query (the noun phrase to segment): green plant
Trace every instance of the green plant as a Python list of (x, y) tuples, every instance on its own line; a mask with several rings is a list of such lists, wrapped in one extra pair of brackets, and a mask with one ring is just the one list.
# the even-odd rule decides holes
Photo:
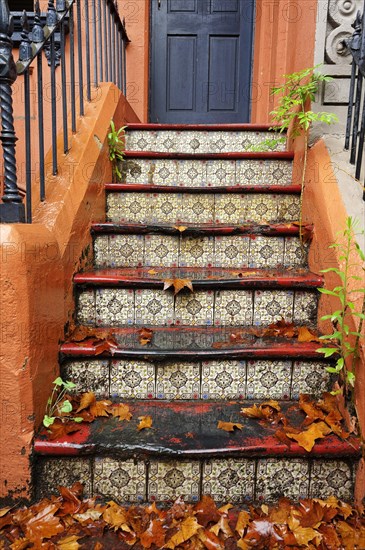
[(53, 382), (53, 389), (51, 395), (47, 401), (46, 412), (43, 419), (43, 425), (47, 428), (53, 424), (57, 418), (63, 421), (67, 420), (71, 420), (78, 423), (83, 421), (83, 418), (79, 417), (72, 417), (67, 414), (71, 413), (73, 408), (71, 403), (67, 397), (67, 392), (75, 388), (75, 384), (69, 381), (63, 381), (61, 377), (57, 377)]
[(107, 136), (109, 149), (109, 159), (112, 163), (113, 181), (118, 181), (121, 177), (121, 173), (119, 169), (119, 162), (124, 161), (124, 140), (126, 125), (116, 130), (114, 121), (112, 119), (110, 122), (110, 131)]
[[(305, 179), (307, 163), (308, 145), (308, 131), (313, 123), (317, 122), (331, 124), (338, 121), (337, 116), (331, 113), (325, 112), (315, 112), (307, 109), (309, 101), (314, 101), (315, 95), (318, 91), (321, 83), (331, 81), (332, 78), (321, 74), (316, 69), (321, 65), (318, 65), (292, 74), (284, 75), (285, 81), (282, 86), (272, 88), (271, 94), (279, 97), (278, 106), (270, 114), (273, 122), (278, 124), (270, 129), (281, 134), (288, 131), (291, 127), (293, 138), (297, 137), (303, 134), (304, 138), (304, 150), (303, 167), (301, 181), (300, 214), (299, 225), (301, 242), (302, 244), (302, 201)], [(264, 140), (260, 145), (251, 147), (251, 151), (274, 150), (276, 145), (285, 141), (285, 137)]]
[[(332, 289), (318, 288), (320, 292), (337, 298), (339, 302), (339, 309), (330, 314), (323, 316), (321, 320), (330, 320), (334, 328), (334, 333), (319, 337), (324, 340), (337, 343), (336, 347), (323, 347), (316, 350), (320, 353), (327, 357), (337, 354), (337, 359), (334, 367), (327, 367), (327, 372), (339, 374), (345, 385), (354, 386), (355, 380), (356, 363), (359, 356), (359, 345), (365, 318), (365, 297), (364, 278), (353, 274), (353, 269), (359, 267), (365, 272), (364, 264), (365, 256), (355, 239), (356, 232), (358, 227), (358, 221), (348, 217), (346, 223), (346, 227), (339, 242), (334, 243), (329, 247), (339, 250), (339, 260), (344, 264), (342, 269), (332, 267), (321, 271), (325, 273), (333, 272), (340, 278), (341, 284)], [(348, 319), (349, 315), (359, 318), (358, 330), (350, 330)], [(355, 311), (354, 296), (363, 294), (361, 311)], [(353, 289), (353, 281), (360, 281), (361, 286)]]

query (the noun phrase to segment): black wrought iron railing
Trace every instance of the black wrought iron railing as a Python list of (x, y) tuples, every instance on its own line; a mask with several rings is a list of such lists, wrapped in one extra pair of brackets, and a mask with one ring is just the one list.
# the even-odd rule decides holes
[(365, 132), (365, 0), (364, 5), (363, 14), (359, 11), (353, 26), (354, 32), (350, 39), (346, 40), (346, 45), (352, 53), (352, 67), (346, 131), (345, 149), (350, 151), (350, 163), (355, 165), (355, 178), (359, 180), (363, 178), (364, 185), (363, 198), (365, 201), (365, 170), (363, 167)]
[[(24, 10), (21, 17), (19, 51), (13, 49), (13, 14), (9, 13), (8, 0), (0, 0), (0, 95), (1, 127), (0, 140), (3, 151), (3, 193), (0, 206), (0, 223), (32, 222), (32, 197), (33, 179), (39, 181), (40, 200), (44, 202), (46, 195), (46, 178), (49, 171), (45, 164), (45, 157), (47, 153), (45, 120), (51, 119), (50, 143), (52, 154), (50, 174), (57, 175), (59, 162), (57, 147), (58, 132), (62, 132), (64, 154), (69, 151), (71, 135), (76, 132), (78, 118), (85, 115), (85, 101), (91, 102), (93, 89), (98, 88), (100, 82), (112, 82), (126, 95), (126, 48), (129, 42), (124, 21), (119, 16), (117, 4), (112, 0), (49, 0), (47, 12), (41, 15), (38, 0), (31, 18)], [(19, 166), (16, 155), (16, 143), (18, 139), (14, 127), (13, 96), (13, 85), (17, 78), (22, 88), (22, 102), (24, 106), (24, 130), (21, 134), (24, 139), (25, 160), (23, 173), (25, 181), (18, 181), (17, 173)], [(14, 60), (15, 51), (18, 55), (18, 61)], [(35, 90), (31, 89), (31, 83), (35, 83)], [(25, 205), (22, 197), (25, 193)], [(36, 99), (32, 102), (33, 93)]]

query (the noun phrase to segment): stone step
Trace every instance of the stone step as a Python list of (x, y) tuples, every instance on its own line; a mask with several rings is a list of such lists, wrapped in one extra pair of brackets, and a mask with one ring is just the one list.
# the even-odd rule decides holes
[(214, 155), (210, 154), (200, 155), (174, 154), (164, 153), (132, 152), (126, 151), (125, 159), (121, 164), (121, 183), (127, 183), (190, 187), (221, 187), (262, 185), (283, 186), (300, 183), (297, 179), (296, 174), (292, 174), (292, 167), (293, 153), (285, 152), (261, 153), (237, 153)]
[[(70, 486), (75, 480), (84, 484), (87, 494), (125, 502), (167, 501), (180, 495), (188, 501), (197, 501), (204, 494), (209, 494), (218, 501), (241, 503), (259, 501), (276, 501), (283, 495), (294, 499), (311, 497), (324, 498), (333, 494), (344, 500), (353, 499), (355, 462), (360, 455), (359, 442), (352, 436), (345, 441), (332, 434), (316, 443), (311, 452), (306, 451), (294, 442), (285, 445), (274, 436), (278, 426), (261, 424), (255, 419), (243, 418), (239, 411), (242, 406), (252, 406), (253, 402), (211, 402), (199, 403), (188, 401), (142, 401), (131, 404), (132, 419), (128, 422), (113, 418), (98, 418), (93, 423), (80, 425), (80, 431), (54, 440), (48, 440), (45, 430), (35, 439), (34, 448), (37, 457), (38, 496), (46, 496), (55, 491), (59, 485)], [(305, 416), (292, 401), (280, 405), (292, 425), (299, 427)], [(243, 429), (230, 433), (217, 428), (218, 420), (242, 423)], [(140, 416), (152, 416), (153, 428), (137, 431)]]
[[(214, 125), (198, 125), (194, 126), (172, 125), (135, 124), (128, 126), (125, 136), (125, 146), (127, 150), (138, 151), (204, 153), (239, 152), (251, 150), (267, 139), (280, 138), (284, 136), (273, 131), (269, 131), (269, 125), (228, 125), (224, 126)], [(271, 150), (284, 151), (287, 143), (280, 142)]]
[(100, 288), (84, 290), (78, 295), (77, 322), (88, 326), (116, 326), (156, 324), (161, 326), (178, 325), (234, 326), (267, 325), (278, 320), (282, 316), (287, 320), (300, 324), (312, 325), (316, 322), (317, 295), (314, 291), (286, 290), (246, 290), (198, 291), (193, 294), (181, 293), (176, 297), (161, 290), (147, 289)]
[(144, 359), (90, 358), (83, 358), (64, 362), (61, 371), (63, 379), (76, 383), (76, 393), (93, 391), (98, 398), (116, 398), (124, 400), (138, 399), (205, 400), (229, 400), (256, 399), (297, 400), (300, 394), (307, 393), (319, 398), (323, 392), (332, 390), (332, 378), (325, 368), (329, 364), (321, 361), (319, 355), (311, 360), (285, 359), (277, 360), (261, 359), (240, 360), (234, 359), (219, 359), (202, 361), (191, 359), (157, 361)]
[(173, 225), (182, 225), (186, 223), (207, 224), (284, 223), (298, 220), (300, 216), (300, 196), (296, 194), (279, 195), (266, 193), (252, 194), (224, 194), (218, 193), (201, 194), (185, 192), (178, 193), (152, 192), (144, 193), (125, 190), (123, 192), (107, 194), (107, 221), (126, 223), (169, 223)]
[(222, 224), (213, 226), (208, 224), (190, 225), (182, 232), (176, 227), (166, 225), (105, 223), (93, 225), (94, 241), (94, 259), (95, 267), (133, 267), (150, 266), (179, 267), (194, 266), (198, 267), (249, 268), (305, 267), (307, 263), (306, 257), (307, 245), (301, 246), (298, 226), (293, 224), (279, 224), (234, 226)]

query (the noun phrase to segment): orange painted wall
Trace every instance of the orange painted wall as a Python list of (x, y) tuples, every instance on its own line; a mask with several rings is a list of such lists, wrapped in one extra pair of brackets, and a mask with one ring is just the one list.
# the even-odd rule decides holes
[(111, 116), (118, 126), (130, 122), (138, 122), (138, 118), (114, 85), (104, 84), (99, 91), (98, 99), (86, 105), (86, 112), (75, 137), (74, 146), (67, 156), (60, 155), (61, 161), (58, 175), (49, 178), (49, 191), (46, 203), (35, 202), (33, 210), (34, 220), (33, 225), (0, 225), (0, 251), (1, 257), (0, 288), (1, 292), (0, 401), (2, 405), (0, 428), (0, 496), (29, 496), (29, 484), (31, 469), (30, 457), (32, 437), (43, 416), (47, 398), (58, 369), (58, 353), (59, 343), (64, 337), (64, 325), (71, 321), (74, 310), (72, 279), (74, 273), (91, 261), (91, 246), (90, 223), (104, 219), (105, 211), (103, 183), (111, 179), (111, 171), (107, 153), (106, 137)]

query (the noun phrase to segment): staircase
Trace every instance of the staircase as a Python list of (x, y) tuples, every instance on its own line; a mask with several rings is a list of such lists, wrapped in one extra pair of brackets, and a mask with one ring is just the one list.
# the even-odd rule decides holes
[[(208, 493), (218, 501), (242, 504), (255, 501), (276, 501), (283, 495), (291, 498), (336, 496), (345, 500), (352, 500), (358, 446), (351, 438), (345, 442), (333, 434), (318, 442), (309, 453), (293, 441), (289, 446), (273, 436), (277, 428), (240, 416), (240, 408), (274, 398), (297, 426), (304, 420), (297, 403), (300, 392), (319, 396), (331, 387), (330, 375), (324, 369), (326, 363), (315, 351), (318, 343), (300, 343), (295, 339), (263, 336), (263, 328), (283, 317), (297, 325), (316, 326), (319, 277), (309, 272), (300, 246), (298, 225), (301, 187), (292, 181), (293, 154), (284, 150), (250, 154), (247, 150), (267, 137), (268, 128), (250, 125), (210, 126), (170, 126), (131, 124), (126, 135), (126, 157), (122, 169), (122, 183), (106, 184), (106, 223), (93, 224), (94, 250), (94, 270), (75, 275), (77, 324), (95, 328), (95, 334), (105, 335), (105, 327), (118, 343), (115, 353), (101, 352), (92, 337), (81, 344), (69, 341), (61, 346), (61, 376), (76, 383), (79, 391), (94, 391), (98, 398), (109, 397), (118, 402), (129, 403), (133, 416), (130, 422), (105, 417), (81, 426), (80, 432), (50, 441), (43, 431), (35, 440), (37, 494), (41, 497), (56, 492), (58, 486), (82, 481), (87, 495), (97, 495), (124, 503), (167, 502), (181, 495), (193, 503)], [(162, 290), (165, 279), (186, 279), (192, 281), (194, 293), (187, 288), (175, 295), (172, 289)], [(244, 423), (243, 429), (228, 433), (217, 428), (218, 420)], [(152, 429), (137, 430), (139, 417), (149, 415), (153, 420)], [(153, 329), (151, 343), (141, 343), (139, 330), (144, 327)]]

